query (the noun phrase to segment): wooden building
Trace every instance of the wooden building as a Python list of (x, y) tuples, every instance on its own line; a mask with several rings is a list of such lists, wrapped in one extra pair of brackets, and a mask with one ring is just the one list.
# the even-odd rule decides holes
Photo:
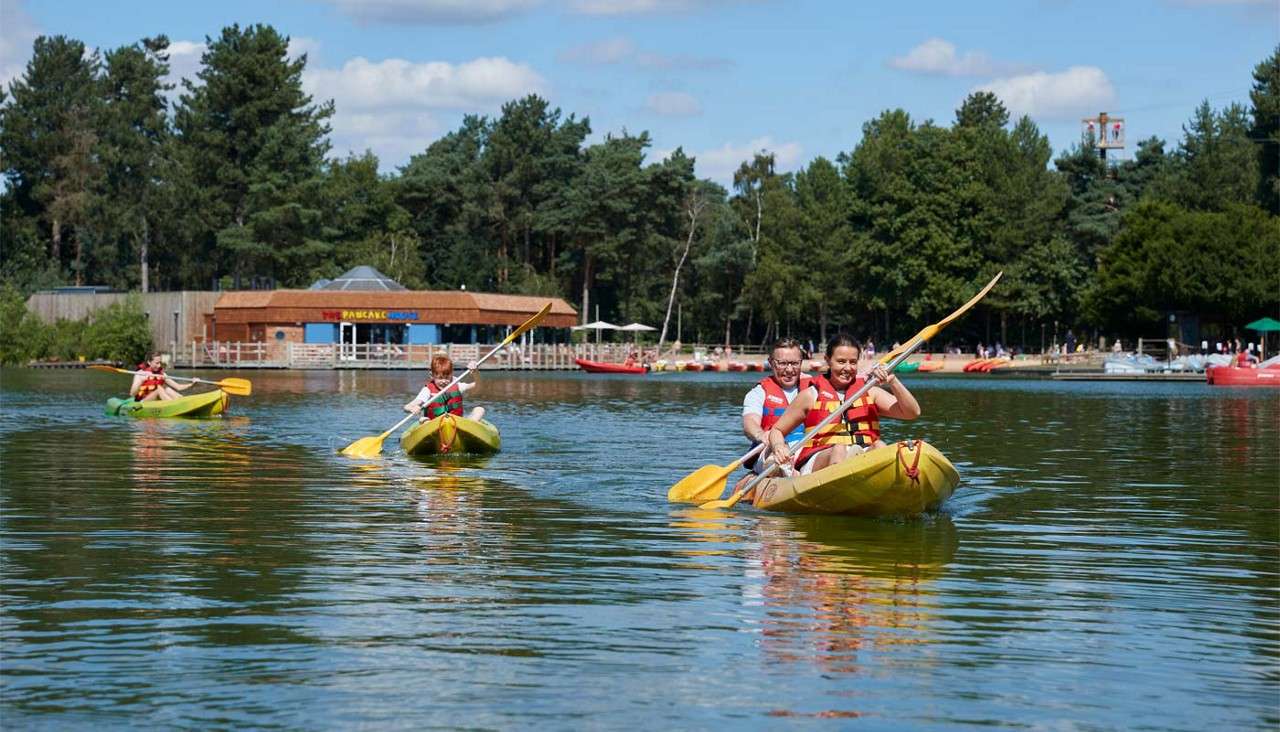
[(321, 282), (306, 290), (238, 291), (223, 293), (206, 317), (207, 340), (222, 341), (359, 345), (364, 344), (407, 345), (489, 343), (500, 341), (512, 326), (520, 325), (551, 300), (553, 309), (534, 332), (534, 342), (567, 342), (569, 328), (577, 323), (576, 309), (560, 298), (451, 291), (410, 291), (369, 267), (358, 267), (332, 281)]

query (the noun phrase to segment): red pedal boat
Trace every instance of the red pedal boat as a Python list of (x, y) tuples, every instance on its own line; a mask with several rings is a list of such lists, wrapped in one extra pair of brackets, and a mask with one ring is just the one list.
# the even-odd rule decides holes
[(648, 372), (647, 368), (643, 366), (633, 365), (628, 365), (621, 363), (599, 362), (582, 359), (575, 359), (575, 363), (583, 370), (590, 373), (640, 374), (644, 374)]
[(1206, 380), (1208, 384), (1218, 386), (1261, 386), (1280, 387), (1280, 363), (1274, 363), (1262, 368), (1255, 368), (1228, 366), (1211, 366), (1206, 369)]

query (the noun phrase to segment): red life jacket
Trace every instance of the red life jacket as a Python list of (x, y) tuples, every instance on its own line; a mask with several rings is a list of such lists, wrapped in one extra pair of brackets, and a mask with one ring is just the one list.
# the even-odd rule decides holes
[(143, 363), (138, 366), (139, 370), (149, 374), (143, 381), (138, 390), (135, 399), (139, 401), (152, 392), (158, 389), (165, 384), (166, 380), (163, 367), (157, 370), (151, 368), (149, 363)]
[[(774, 426), (789, 406), (790, 402), (785, 392), (772, 375), (763, 379), (759, 383), (765, 393), (761, 417), (761, 426), (766, 432)], [(804, 424), (797, 424), (795, 428), (783, 438), (788, 442), (793, 443), (799, 440), (804, 434)], [(801, 375), (798, 385), (797, 394), (810, 386), (810, 377)], [(753, 468), (758, 457), (758, 453), (743, 464), (749, 469)]]
[[(794, 461), (795, 466), (801, 465), (814, 454), (837, 444), (849, 445), (854, 444), (866, 447), (874, 443), (880, 436), (878, 409), (868, 393), (859, 398), (844, 414), (842, 418), (829, 423), (808, 443), (804, 446)], [(860, 375), (843, 393), (838, 392), (824, 374), (812, 378), (812, 385), (817, 391), (817, 399), (806, 415), (805, 428), (807, 432), (815, 427), (866, 383)]]
[[(463, 416), (463, 399), (461, 390), (455, 385), (443, 398), (432, 400), (424, 409), (428, 417), (433, 419), (447, 413), (457, 416)], [(440, 389), (433, 380), (429, 379), (424, 384), (433, 396), (440, 393)]]
[(1247, 368), (1250, 364), (1249, 354), (1245, 351), (1238, 352), (1236, 359), (1236, 366), (1242, 368)]

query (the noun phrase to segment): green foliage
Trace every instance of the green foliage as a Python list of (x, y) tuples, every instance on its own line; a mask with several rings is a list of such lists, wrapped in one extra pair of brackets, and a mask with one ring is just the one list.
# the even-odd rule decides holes
[(151, 332), (146, 314), (143, 310), (141, 300), (138, 296), (134, 295), (94, 312), (84, 329), (83, 342), (89, 357), (130, 364), (139, 363), (145, 359), (152, 346)]
[(1191, 212), (1169, 203), (1152, 201), (1139, 204), (1125, 219), (1124, 226), (1114, 243), (1101, 253), (1098, 272), (1085, 298), (1086, 311), (1094, 321), (1133, 326), (1154, 325), (1163, 311), (1184, 310), (1219, 316), (1230, 322), (1242, 322), (1280, 307), (1280, 295), (1274, 285), (1280, 281), (1280, 232), (1274, 219), (1255, 206), (1235, 205), (1222, 212)]
[(1280, 45), (1274, 53), (1256, 66), (1253, 75), (1254, 83), (1250, 93), (1252, 122), (1249, 137), (1257, 146), (1260, 176), (1258, 198), (1259, 203), (1272, 214), (1280, 214)]
[(695, 176), (695, 161), (680, 149), (652, 161), (649, 133), (612, 132), (587, 145), (592, 125), (535, 95), (509, 101), (495, 117), (469, 116), (393, 174), (383, 174), (373, 153), (326, 160), (332, 103), (314, 101), (301, 87), (306, 59), (288, 56), (288, 37), (266, 25), (229, 26), (209, 40), (196, 77), (186, 80), (172, 115), (167, 112), (168, 39), (158, 35), (101, 54), (63, 36), (38, 38), (25, 73), (0, 95), (0, 147), (6, 184), (0, 192), (0, 279), (17, 290), (6, 296), (0, 359), (142, 354), (138, 313), (124, 308), (86, 323), (41, 324), (12, 302), (34, 290), (73, 281), (135, 289), (203, 289), (263, 275), (299, 288), (362, 263), (376, 267), (409, 287), (566, 296), (587, 319), (664, 323), (667, 339), (760, 342), (779, 335), (826, 337), (837, 327), (891, 341), (952, 310), (999, 269), (1004, 283), (952, 335), (973, 340), (983, 321), (1124, 327), (1134, 319), (1151, 328), (1165, 309), (1191, 310), (1229, 322), (1273, 303), (1276, 214), (1280, 212), (1280, 48), (1253, 69), (1252, 107), (1196, 108), (1175, 148), (1154, 137), (1139, 143), (1133, 160), (1107, 165), (1090, 139), (1054, 157), (1047, 138), (1028, 118), (1014, 120), (996, 95), (980, 91), (965, 98), (949, 128), (891, 109), (864, 123), (861, 138), (833, 162), (819, 157), (793, 173), (778, 170), (775, 156), (761, 150), (736, 171), (731, 192)]

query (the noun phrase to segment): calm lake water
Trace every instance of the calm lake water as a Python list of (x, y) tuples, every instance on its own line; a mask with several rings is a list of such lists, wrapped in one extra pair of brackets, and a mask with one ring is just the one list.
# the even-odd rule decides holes
[(423, 461), (402, 456), (394, 436), (377, 462), (346, 459), (336, 449), (391, 426), (423, 377), (419, 373), (249, 372), (255, 395), (233, 400), (229, 417), (210, 420), (136, 420), (101, 416), (104, 400), (127, 387), (127, 377), (93, 372), (5, 370), (0, 377), (0, 719), (5, 728), (423, 728), (760, 729), (764, 728), (1228, 730), (1280, 728), (1280, 394), (1188, 384), (1093, 384), (908, 376), (925, 412), (919, 423), (888, 425), (888, 438), (928, 438), (958, 466), (963, 482), (939, 514), (901, 522), (775, 515), (745, 507), (711, 513), (665, 502), (667, 487), (702, 463), (729, 463), (746, 449), (737, 427), (740, 401), (754, 377), (735, 374), (657, 374), (644, 377), (485, 373), (473, 399), (503, 431), (504, 450), (491, 458)]

